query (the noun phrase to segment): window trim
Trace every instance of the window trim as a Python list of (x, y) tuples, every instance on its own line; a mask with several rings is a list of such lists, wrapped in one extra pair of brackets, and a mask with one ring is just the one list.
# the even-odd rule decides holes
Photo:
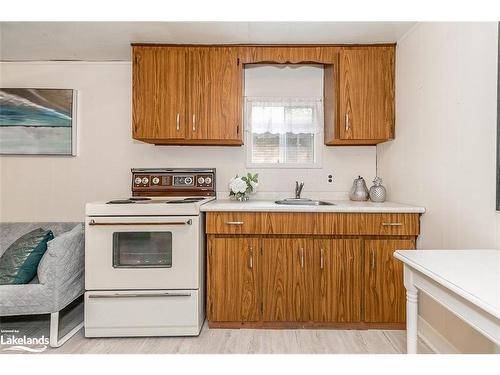
[(244, 142), (246, 150), (245, 151), (245, 162), (247, 168), (258, 169), (322, 169), (322, 160), (324, 136), (324, 113), (321, 113), (321, 122), (323, 125), (323, 129), (320, 128), (318, 132), (315, 134), (314, 139), (315, 161), (311, 163), (253, 163), (252, 161), (253, 135), (251, 126), (247, 122), (248, 117), (246, 111), (248, 110), (247, 97), (244, 97), (244, 111), (243, 115), (245, 120), (245, 131)]

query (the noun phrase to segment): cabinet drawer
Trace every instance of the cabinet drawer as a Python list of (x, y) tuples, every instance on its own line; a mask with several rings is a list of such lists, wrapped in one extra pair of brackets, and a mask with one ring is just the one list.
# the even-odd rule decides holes
[(209, 212), (206, 216), (206, 233), (213, 234), (254, 234), (263, 233), (266, 227), (265, 222), (265, 213), (243, 212)]
[(207, 212), (206, 233), (211, 234), (314, 234), (315, 221), (318, 216), (314, 213), (302, 213), (278, 212), (274, 213), (264, 212)]
[(402, 214), (392, 213), (390, 214), (365, 214), (364, 226), (363, 226), (361, 234), (370, 235), (419, 235), (419, 214)]
[(390, 213), (386, 214), (376, 213), (372, 214), (368, 213), (318, 213), (314, 233), (318, 235), (393, 235), (397, 236), (406, 235), (419, 235), (419, 214), (406, 214)]

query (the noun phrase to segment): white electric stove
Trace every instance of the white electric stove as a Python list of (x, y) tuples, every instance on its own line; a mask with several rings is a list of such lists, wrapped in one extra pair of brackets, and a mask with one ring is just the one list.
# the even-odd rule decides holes
[(198, 335), (204, 321), (204, 278), (205, 240), (203, 215), (200, 211), (201, 205), (215, 198), (215, 169), (132, 169), (132, 197), (101, 202), (87, 203), (86, 208), (85, 296), (85, 336), (91, 337), (144, 336), (167, 336)]

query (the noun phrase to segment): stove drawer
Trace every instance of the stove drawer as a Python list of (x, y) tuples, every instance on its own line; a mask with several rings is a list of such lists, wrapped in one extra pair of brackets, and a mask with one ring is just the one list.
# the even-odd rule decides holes
[(202, 295), (198, 290), (129, 290), (125, 291), (86, 291), (85, 296), (85, 337), (92, 337), (156, 336), (195, 336), (199, 334), (204, 320), (204, 313)]

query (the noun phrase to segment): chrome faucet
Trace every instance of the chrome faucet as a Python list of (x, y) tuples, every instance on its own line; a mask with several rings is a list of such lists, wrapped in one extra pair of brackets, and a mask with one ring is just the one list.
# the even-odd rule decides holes
[(296, 199), (300, 199), (301, 197), (301, 193), (305, 183), (301, 182), (300, 185), (298, 181), (296, 181), (295, 193), (295, 197)]

